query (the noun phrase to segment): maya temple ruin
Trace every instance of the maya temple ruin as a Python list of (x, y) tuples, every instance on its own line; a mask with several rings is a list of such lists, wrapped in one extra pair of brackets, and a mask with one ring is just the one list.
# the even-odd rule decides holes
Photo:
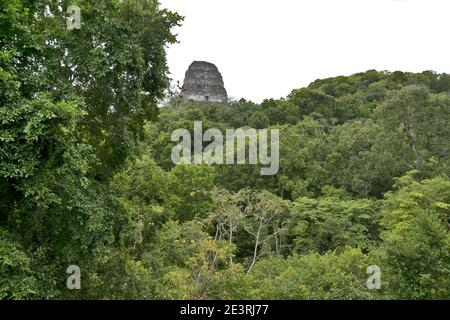
[(224, 86), (224, 82), (221, 74), (216, 66), (211, 63), (203, 61), (194, 61), (189, 67), (185, 75), (184, 83), (181, 92), (181, 97), (184, 102), (192, 101), (197, 102), (226, 103), (228, 99), (227, 92)]

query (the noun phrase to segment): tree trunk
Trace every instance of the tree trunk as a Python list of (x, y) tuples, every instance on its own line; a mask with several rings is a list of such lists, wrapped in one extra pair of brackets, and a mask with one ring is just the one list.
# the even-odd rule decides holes
[(421, 164), (420, 158), (415, 145), (414, 140), (412, 136), (410, 126), (408, 122), (404, 123), (404, 132), (413, 152), (416, 159), (416, 168), (420, 170)]

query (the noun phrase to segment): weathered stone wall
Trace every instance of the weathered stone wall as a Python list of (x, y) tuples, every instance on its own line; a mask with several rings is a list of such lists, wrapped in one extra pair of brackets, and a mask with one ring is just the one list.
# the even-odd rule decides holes
[(182, 101), (210, 102), (221, 103), (226, 103), (228, 99), (226, 89), (225, 90), (223, 79), (217, 67), (212, 63), (201, 61), (194, 61), (190, 66), (186, 73), (184, 83), (181, 91)]

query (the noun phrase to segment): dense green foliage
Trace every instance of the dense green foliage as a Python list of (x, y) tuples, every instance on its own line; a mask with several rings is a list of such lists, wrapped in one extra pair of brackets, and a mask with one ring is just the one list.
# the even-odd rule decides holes
[[(242, 100), (225, 105), (205, 104), (158, 108), (157, 104), (168, 85), (165, 47), (177, 40), (170, 30), (181, 22), (180, 15), (160, 9), (156, 0), (78, 0), (82, 15), (82, 29), (67, 30), (64, 18), (69, 1), (0, 0), (0, 299), (324, 299), (450, 299), (450, 75), (431, 72), (414, 73), (369, 71), (348, 77), (317, 80), (308, 87), (294, 90), (286, 99), (266, 100), (260, 104)], [(257, 165), (173, 165), (171, 132), (182, 127), (192, 130), (194, 121), (203, 121), (203, 128), (278, 128), (280, 132), (280, 170), (276, 176), (261, 176)], [(73, 264), (81, 267), (81, 290), (66, 289), (66, 268)], [(378, 265), (383, 275), (380, 291), (366, 288), (367, 266)]]

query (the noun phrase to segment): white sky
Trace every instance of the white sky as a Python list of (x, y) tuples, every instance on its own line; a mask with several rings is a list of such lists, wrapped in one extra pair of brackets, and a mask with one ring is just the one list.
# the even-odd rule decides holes
[(306, 86), (316, 79), (342, 75), (347, 75), (372, 69), (393, 71), (397, 70), (417, 72), (428, 70), (450, 73), (450, 0), (160, 0), (162, 6), (185, 16), (183, 26), (176, 30), (180, 43), (170, 47), (168, 51), (168, 61), (173, 80), (183, 82), (185, 72), (192, 61), (197, 60), (209, 61), (217, 65), (224, 78), (226, 88), (230, 97), (245, 98), (259, 103), (266, 98), (278, 98), (287, 96), (292, 89)]

